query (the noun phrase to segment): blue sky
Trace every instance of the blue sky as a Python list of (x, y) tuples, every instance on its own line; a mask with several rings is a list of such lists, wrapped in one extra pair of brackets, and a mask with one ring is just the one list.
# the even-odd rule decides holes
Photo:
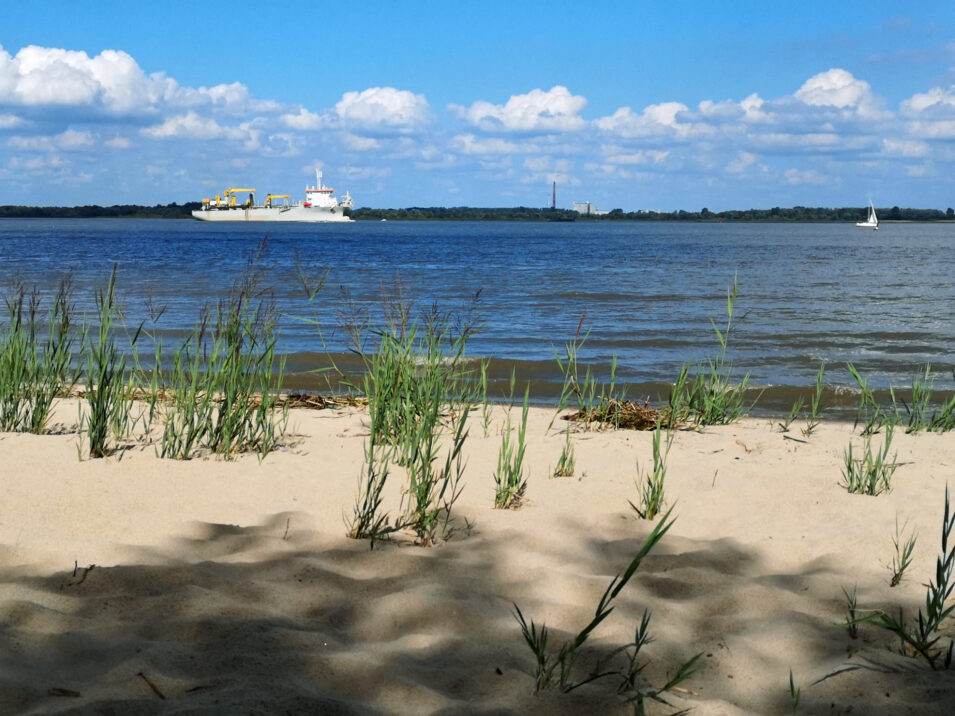
[(891, 205), (942, 208), (955, 205), (955, 5), (949, 2), (560, 2), (436, 2), (414, 1), (231, 3), (36, 2), (5, 3), (0, 45), (0, 204), (168, 203), (202, 199), (231, 185), (299, 196), (318, 165), (337, 192), (350, 191), (358, 206), (546, 206), (556, 180), (560, 207), (588, 199), (602, 209), (721, 209), (802, 205), (823, 206)]

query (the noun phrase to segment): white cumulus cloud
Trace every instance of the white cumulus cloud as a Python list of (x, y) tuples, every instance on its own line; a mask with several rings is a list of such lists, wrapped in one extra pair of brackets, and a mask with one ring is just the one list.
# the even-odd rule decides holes
[(114, 137), (104, 142), (105, 145), (114, 149), (124, 150), (130, 148), (132, 144), (131, 140), (125, 137)]
[(469, 108), (451, 104), (450, 108), (469, 123), (486, 130), (527, 131), (575, 131), (586, 127), (586, 121), (579, 115), (588, 102), (585, 97), (571, 94), (566, 87), (557, 85), (546, 92), (540, 89), (535, 89), (526, 94), (512, 96), (504, 105), (497, 105), (484, 101), (476, 101)]
[(87, 52), (30, 45), (11, 55), (0, 46), (0, 102), (29, 106), (55, 106), (98, 107), (114, 114), (137, 114), (203, 106), (234, 111), (276, 112), (281, 108), (277, 102), (254, 100), (245, 86), (238, 82), (198, 88), (183, 87), (163, 73), (146, 74), (129, 54), (123, 51), (108, 49), (92, 57)]
[(810, 106), (833, 107), (840, 109), (852, 109), (862, 113), (874, 113), (877, 103), (868, 83), (855, 77), (846, 70), (835, 68), (809, 78), (794, 95), (796, 99)]
[(665, 161), (670, 154), (669, 150), (654, 150), (648, 149), (631, 152), (627, 152), (616, 146), (610, 145), (606, 145), (601, 148), (605, 156), (606, 162), (613, 164), (659, 164)]
[(222, 126), (212, 118), (201, 116), (191, 110), (185, 114), (174, 116), (159, 124), (142, 129), (141, 133), (145, 136), (152, 139), (163, 139), (180, 138), (206, 140), (220, 139), (249, 140), (257, 134), (246, 124), (235, 127)]
[(368, 151), (380, 148), (381, 144), (379, 140), (371, 137), (364, 137), (349, 133), (345, 133), (343, 137), (345, 145), (351, 149), (358, 151)]
[(405, 90), (400, 90), (390, 87), (375, 87), (359, 92), (346, 92), (335, 106), (335, 111), (340, 119), (347, 125), (354, 125), (368, 127), (385, 127), (405, 129), (415, 129), (431, 121), (431, 109), (425, 97)]
[(58, 155), (53, 154), (25, 159), (21, 157), (13, 157), (8, 163), (8, 167), (15, 170), (26, 170), (32, 172), (41, 172), (53, 169), (64, 169), (70, 167), (71, 163)]
[(924, 157), (929, 155), (929, 146), (926, 142), (913, 140), (902, 140), (885, 138), (882, 144), (884, 153), (890, 155), (905, 157), (909, 158), (918, 157)]
[(56, 136), (56, 145), (63, 149), (75, 149), (92, 146), (94, 143), (94, 138), (91, 132), (69, 129)]
[(758, 94), (753, 93), (740, 102), (740, 107), (744, 113), (745, 119), (751, 122), (766, 122), (773, 121), (774, 117), (773, 113), (764, 109), (766, 103), (760, 98)]
[(294, 129), (303, 130), (316, 130), (328, 125), (329, 121), (327, 117), (309, 111), (303, 107), (296, 114), (288, 113), (281, 116), (280, 120), (287, 126)]
[(926, 121), (914, 121), (906, 124), (906, 128), (911, 136), (926, 139), (955, 139), (955, 119), (950, 120)]
[(916, 113), (931, 109), (955, 110), (955, 85), (946, 89), (936, 87), (924, 93), (918, 93), (901, 103), (901, 107), (903, 111)]
[(16, 115), (8, 114), (0, 114), (0, 130), (19, 127), (25, 124), (24, 120)]
[(474, 134), (461, 134), (452, 138), (452, 146), (457, 150), (465, 154), (474, 155), (509, 155), (523, 153), (532, 153), (537, 151), (536, 147), (526, 143), (519, 143), (496, 137), (481, 139), (476, 138)]
[(47, 152), (58, 150), (74, 150), (92, 146), (95, 141), (91, 132), (69, 129), (59, 134), (51, 136), (14, 136), (7, 140), (7, 146), (20, 150)]
[(756, 164), (759, 158), (756, 154), (749, 152), (741, 151), (734, 159), (727, 164), (726, 171), (733, 174), (741, 174), (745, 173)]
[(827, 183), (831, 180), (814, 170), (805, 170), (789, 169), (784, 172), (785, 182), (790, 185), (802, 185), (806, 184), (815, 185), (822, 185)]
[(629, 107), (621, 107), (613, 115), (595, 120), (594, 124), (600, 129), (627, 138), (644, 137), (663, 134), (674, 134), (678, 136), (685, 136), (691, 133), (694, 128), (688, 123), (680, 123), (679, 114), (689, 111), (687, 106), (677, 102), (667, 102), (648, 106), (640, 113), (636, 113)]

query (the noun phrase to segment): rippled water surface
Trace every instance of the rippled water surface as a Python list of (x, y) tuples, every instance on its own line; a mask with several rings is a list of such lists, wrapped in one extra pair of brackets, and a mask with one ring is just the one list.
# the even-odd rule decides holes
[[(516, 366), (521, 375), (534, 379), (539, 395), (550, 395), (559, 376), (552, 355), (573, 337), (582, 316), (590, 336), (580, 357), (606, 377), (616, 355), (618, 379), (641, 391), (672, 381), (683, 362), (707, 359), (719, 348), (710, 322), (726, 325), (726, 291), (738, 275), (739, 291), (729, 349), (736, 371), (774, 390), (812, 385), (820, 363), (825, 360), (829, 385), (853, 385), (844, 363), (853, 361), (876, 387), (909, 385), (916, 369), (924, 362), (947, 374), (955, 367), (955, 293), (954, 224), (887, 224), (878, 232), (831, 224), (538, 223), (459, 223), (357, 222), (350, 225), (225, 226), (182, 220), (0, 220), (0, 275), (7, 286), (17, 277), (48, 290), (67, 272), (72, 273), (80, 309), (89, 309), (94, 287), (104, 283), (114, 263), (131, 325), (148, 316), (147, 303), (167, 309), (154, 328), (163, 336), (176, 336), (193, 326), (203, 306), (226, 296), (265, 236), (268, 244), (258, 264), (282, 314), (280, 348), (290, 355), (291, 372), (305, 373), (325, 350), (313, 327), (292, 317), (313, 315), (320, 320), (328, 352), (345, 353), (349, 347), (342, 317), (364, 308), (373, 320), (381, 320), (382, 295), (400, 285), (421, 312), (434, 302), (447, 309), (463, 310), (480, 290), (476, 314), (483, 326), (469, 345), (469, 355), (492, 357), (499, 373)], [(296, 274), (296, 262), (312, 275), (329, 269), (327, 285), (312, 304), (305, 300)]]

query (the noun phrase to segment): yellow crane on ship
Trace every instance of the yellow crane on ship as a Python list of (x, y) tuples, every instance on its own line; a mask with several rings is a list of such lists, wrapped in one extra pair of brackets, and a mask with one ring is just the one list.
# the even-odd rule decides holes
[[(249, 192), (249, 196), (245, 205), (248, 209), (254, 205), (254, 188), (229, 188), (221, 196), (217, 194), (214, 200), (215, 208), (222, 208), (222, 202), (225, 200), (230, 208), (234, 208), (236, 204), (236, 198), (235, 194), (241, 192)], [(212, 199), (203, 199), (201, 203), (210, 205), (214, 202)]]
[(269, 194), (266, 199), (264, 204), (265, 208), (272, 208), (272, 201), (275, 199), (290, 199), (290, 194), (279, 195), (275, 195)]
[[(251, 208), (254, 204), (254, 188), (229, 188), (224, 192), (223, 199), (228, 200), (228, 206), (233, 209), (236, 205), (236, 193), (249, 192), (249, 196), (245, 204), (246, 208)], [(218, 201), (219, 197), (217, 195), (217, 206), (219, 205)]]

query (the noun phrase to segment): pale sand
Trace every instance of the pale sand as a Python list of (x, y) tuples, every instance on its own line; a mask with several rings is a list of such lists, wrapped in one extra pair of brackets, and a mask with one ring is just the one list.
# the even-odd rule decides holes
[[(628, 713), (612, 679), (597, 680), (570, 693), (534, 693), (533, 661), (512, 615), (512, 603), (550, 628), (553, 646), (585, 625), (612, 576), (624, 569), (653, 525), (637, 518), (627, 502), (636, 499), (636, 465), (651, 462), (651, 434), (626, 431), (576, 433), (577, 475), (551, 479), (567, 424), (559, 420), (548, 434), (552, 410), (532, 409), (528, 433), (526, 502), (518, 511), (492, 509), (502, 409), (486, 438), (476, 412), (471, 421), (464, 489), (455, 511), (458, 531), (450, 541), (431, 548), (412, 546), (407, 536), (376, 547), (346, 538), (343, 518), (354, 506), (363, 453), (364, 414), (357, 410), (293, 411), (292, 423), (301, 440), (265, 459), (161, 461), (150, 444), (104, 460), (77, 460), (77, 435), (0, 435), (3, 499), (0, 508), (0, 712), (207, 713)], [(666, 492), (677, 522), (618, 599), (615, 611), (596, 631), (579, 659), (577, 677), (585, 677), (597, 658), (630, 641), (645, 607), (653, 613), (641, 684), (660, 686), (681, 662), (702, 651), (701, 670), (667, 701), (698, 714), (790, 713), (789, 670), (801, 692), (800, 713), (948, 714), (955, 711), (955, 671), (932, 672), (923, 661), (899, 654), (895, 638), (867, 624), (855, 640), (836, 624), (846, 617), (843, 590), (857, 584), (860, 606), (913, 610), (924, 602), (924, 586), (934, 575), (946, 481), (955, 488), (955, 435), (896, 435), (899, 466), (890, 493), (875, 497), (849, 495), (840, 485), (844, 448), (862, 442), (849, 424), (825, 423), (803, 444), (785, 438), (768, 419), (747, 419), (736, 425), (677, 433), (670, 455)], [(888, 585), (896, 519), (919, 533), (914, 561), (900, 587)], [(385, 507), (397, 512), (402, 471), (395, 470)], [(65, 404), (57, 415), (64, 424), (75, 420), (76, 404)], [(649, 713), (673, 713), (672, 708), (651, 705)]]

